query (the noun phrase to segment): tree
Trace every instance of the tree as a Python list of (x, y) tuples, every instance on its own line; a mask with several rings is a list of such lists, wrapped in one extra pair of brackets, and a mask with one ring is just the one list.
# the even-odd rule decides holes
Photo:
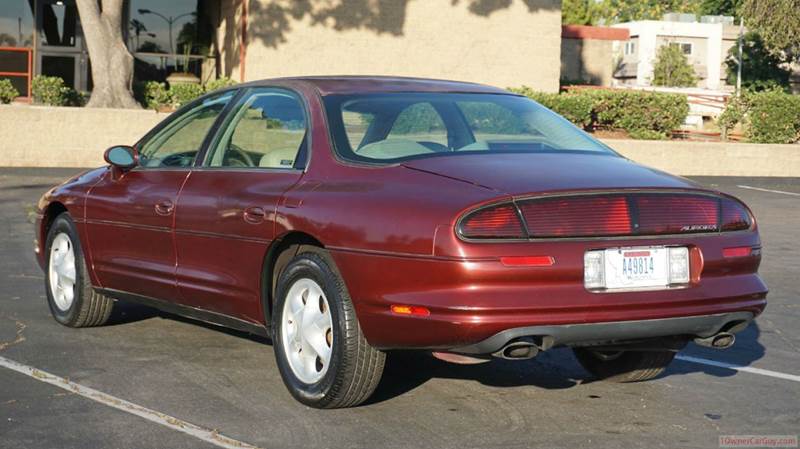
[(87, 107), (129, 108), (140, 108), (134, 99), (132, 89), (134, 59), (125, 44), (122, 27), (123, 9), (124, 0), (76, 0), (85, 39), (91, 61), (93, 90)]
[(0, 33), (0, 46), (16, 47), (17, 45), (17, 39), (10, 35), (6, 33)]
[(597, 17), (607, 24), (641, 20), (660, 20), (665, 13), (673, 12), (686, 13), (696, 13), (699, 9), (701, 0), (604, 0), (596, 5), (597, 11)]
[(715, 15), (732, 16), (736, 18), (740, 17), (740, 11), (742, 0), (702, 0), (702, 1), (699, 7), (698, 14), (703, 15)]
[(683, 87), (694, 87), (698, 81), (693, 68), (684, 54), (679, 45), (667, 44), (661, 46), (658, 50), (654, 67), (652, 83), (656, 86)]
[(595, 0), (563, 0), (562, 5), (562, 23), (572, 25), (592, 25), (596, 23), (596, 4)]
[[(749, 32), (744, 35), (742, 62), (742, 86), (747, 89), (760, 91), (770, 89), (778, 86), (784, 88), (789, 86), (790, 71), (783, 67), (786, 59), (778, 54), (770, 52), (764, 44), (763, 40), (758, 33)], [(738, 46), (733, 46), (729, 51), (725, 61), (727, 69), (727, 83), (735, 86), (738, 68)]]
[(800, 60), (800, 9), (796, 0), (743, 0), (742, 13), (746, 26), (760, 34), (766, 47), (773, 53), (785, 52), (790, 59)]

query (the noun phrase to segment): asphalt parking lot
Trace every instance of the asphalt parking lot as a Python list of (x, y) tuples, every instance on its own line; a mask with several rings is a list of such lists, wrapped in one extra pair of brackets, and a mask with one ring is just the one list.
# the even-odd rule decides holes
[[(719, 435), (800, 435), (800, 259), (797, 248), (800, 223), (800, 179), (703, 178), (698, 180), (740, 197), (752, 207), (761, 227), (764, 259), (761, 271), (771, 290), (767, 311), (737, 338), (736, 346), (727, 351), (706, 350), (690, 344), (662, 377), (642, 384), (594, 383), (565, 349), (553, 350), (527, 362), (496, 361), (476, 366), (450, 365), (419, 353), (392, 353), (382, 384), (369, 404), (351, 410), (318, 411), (296, 403), (281, 383), (269, 341), (129, 305), (116, 314), (112, 326), (79, 330), (64, 328), (51, 319), (44, 297), (43, 277), (32, 252), (33, 231), (27, 213), (43, 191), (77, 170), (0, 169), (0, 428), (0, 448), (205, 448), (250, 445), (262, 448), (428, 448), (629, 447), (666, 448), (719, 447)], [(10, 360), (35, 370), (26, 375), (9, 368)], [(142, 419), (142, 406), (164, 419)], [(97, 401), (100, 392), (114, 397), (105, 403)], [(45, 373), (73, 381), (69, 386)], [(130, 401), (130, 408), (113, 398)], [(215, 438), (218, 432), (232, 439)], [(208, 430), (196, 430), (188, 422)]]

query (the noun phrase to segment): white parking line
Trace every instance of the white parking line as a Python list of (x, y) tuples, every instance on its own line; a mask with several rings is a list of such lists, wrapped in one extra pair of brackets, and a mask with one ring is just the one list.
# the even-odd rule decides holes
[(186, 434), (219, 447), (229, 449), (258, 449), (257, 447), (225, 436), (214, 430), (207, 429), (159, 412), (70, 381), (66, 379), (0, 356), (0, 366), (4, 367), (17, 372), (100, 403), (140, 417), (155, 423)]
[(743, 185), (737, 185), (738, 188), (753, 190), (766, 192), (773, 193), (788, 195), (793, 196), (799, 196), (800, 198), (800, 193), (790, 192), (785, 191), (768, 189)]
[(800, 376), (796, 375), (783, 373), (769, 370), (726, 363), (707, 359), (684, 355), (677, 355), (676, 359), (689, 362), (694, 363), (717, 367), (730, 369), (738, 371), (762, 375), (791, 381), (800, 382)]

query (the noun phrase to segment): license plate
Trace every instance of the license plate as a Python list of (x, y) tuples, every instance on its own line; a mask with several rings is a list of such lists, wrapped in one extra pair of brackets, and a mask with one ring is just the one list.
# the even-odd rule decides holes
[(607, 289), (643, 288), (666, 288), (669, 284), (669, 250), (664, 247), (643, 247), (641, 248), (618, 248), (605, 250), (604, 259), (605, 280)]

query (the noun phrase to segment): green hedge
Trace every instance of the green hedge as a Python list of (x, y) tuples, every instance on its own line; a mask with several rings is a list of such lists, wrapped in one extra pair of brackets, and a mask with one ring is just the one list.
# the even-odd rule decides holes
[(40, 75), (33, 77), (31, 85), (31, 89), (33, 97), (35, 103), (51, 106), (63, 106), (67, 105), (71, 94), (70, 91), (71, 89), (65, 85), (64, 81), (59, 77), (53, 77)]
[(87, 95), (83, 93), (66, 86), (62, 78), (53, 76), (38, 75), (32, 79), (31, 87), (34, 103), (52, 106), (84, 106), (88, 99)]
[(0, 104), (10, 104), (13, 100), (19, 96), (19, 92), (17, 90), (12, 84), (10, 80), (6, 79), (0, 79)]
[(232, 86), (237, 83), (226, 76), (221, 78), (210, 81), (203, 86), (196, 84), (178, 84), (168, 87), (166, 83), (153, 81), (149, 81), (142, 83), (137, 83), (134, 87), (134, 94), (137, 100), (144, 106), (150, 109), (158, 110), (163, 107), (170, 108), (177, 108), (188, 103), (206, 93), (219, 89)]
[(746, 137), (749, 141), (757, 143), (793, 143), (800, 140), (800, 96), (788, 94), (778, 89), (759, 92), (746, 92), (739, 98), (731, 98), (725, 110), (717, 121), (724, 135), (739, 123), (745, 130)]
[(520, 88), (512, 88), (511, 91), (525, 95), (537, 101), (546, 107), (560, 114), (575, 124), (585, 129), (591, 130), (599, 127), (624, 130), (628, 132), (632, 138), (645, 139), (661, 139), (669, 137), (671, 131), (680, 127), (687, 117), (689, 110), (687, 96), (680, 94), (626, 90), (587, 89), (557, 94), (550, 94), (533, 91), (530, 87), (524, 86)]
[(800, 97), (784, 93), (780, 91), (768, 91), (753, 95), (750, 105), (749, 118), (748, 139), (753, 142), (764, 143), (794, 143), (800, 138)]

